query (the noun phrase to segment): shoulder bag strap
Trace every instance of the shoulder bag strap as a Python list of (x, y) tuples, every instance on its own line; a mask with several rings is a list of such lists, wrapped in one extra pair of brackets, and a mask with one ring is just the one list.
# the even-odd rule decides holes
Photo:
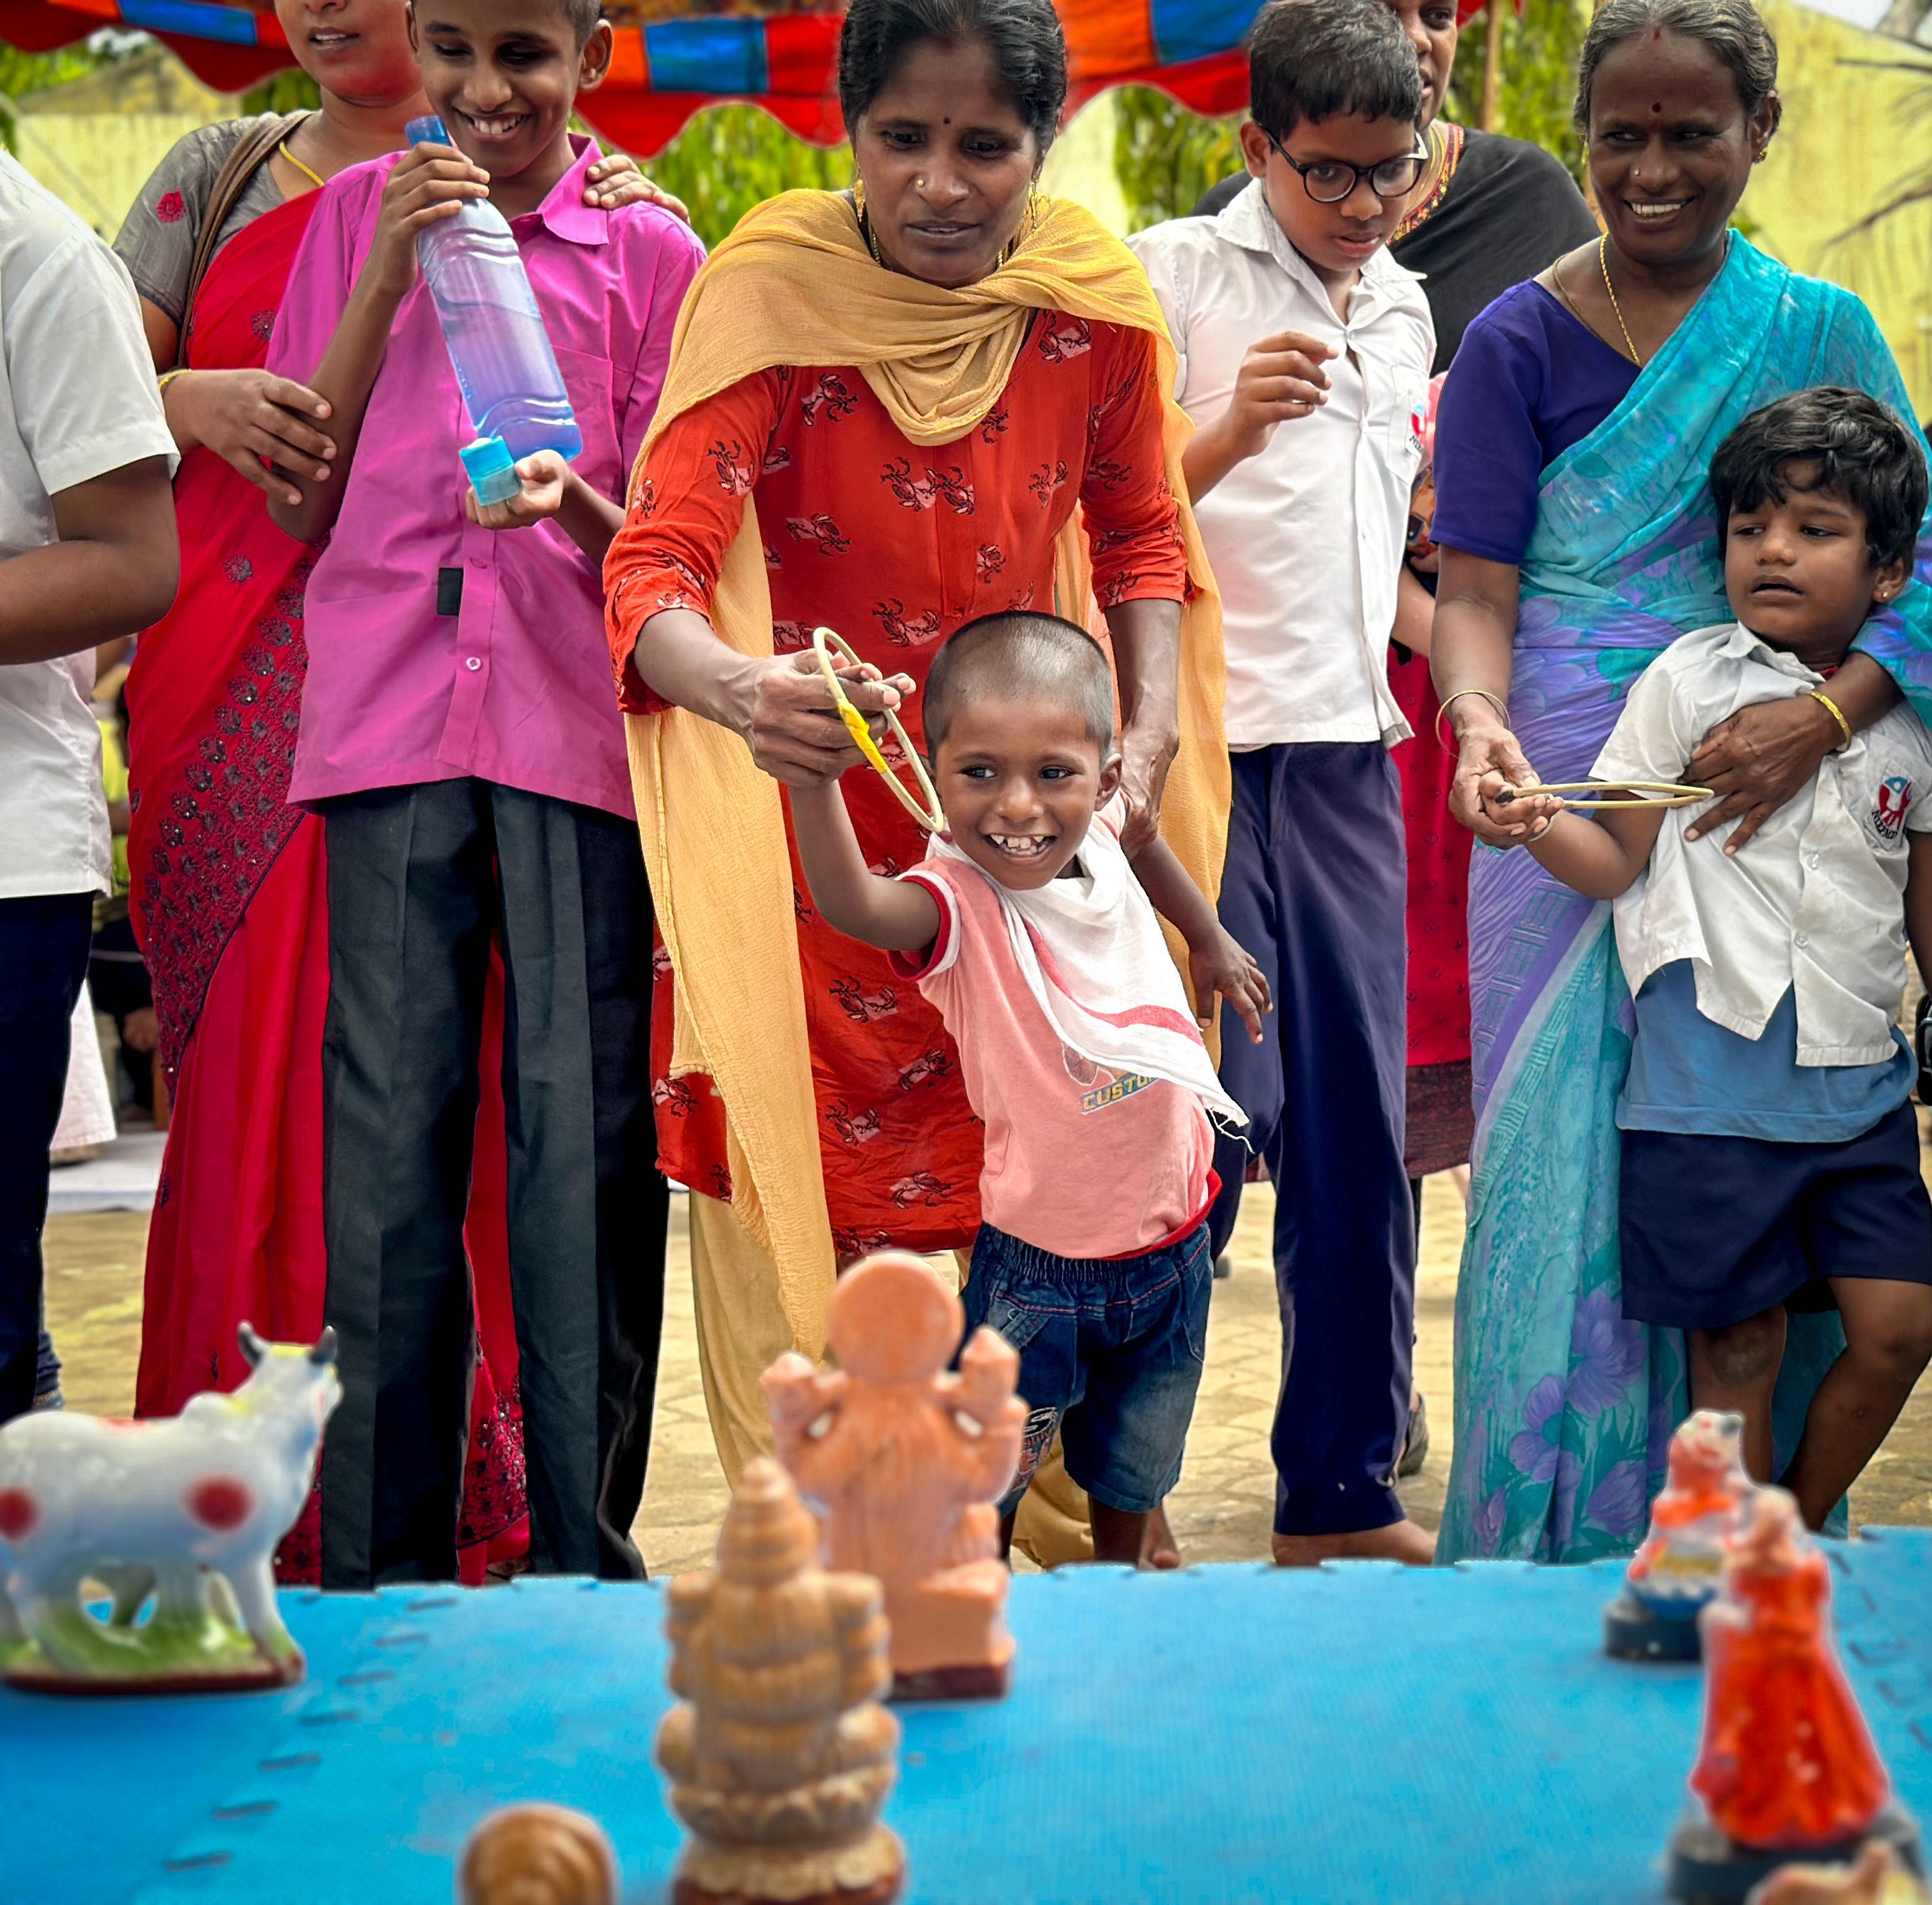
[(310, 116), (305, 112), (287, 115), (265, 115), (250, 123), (231, 152), (212, 186), (191, 259), (183, 304), (183, 318), (178, 338), (175, 368), (185, 368), (190, 328), (195, 298), (214, 255), (222, 230), (254, 175), (275, 151)]

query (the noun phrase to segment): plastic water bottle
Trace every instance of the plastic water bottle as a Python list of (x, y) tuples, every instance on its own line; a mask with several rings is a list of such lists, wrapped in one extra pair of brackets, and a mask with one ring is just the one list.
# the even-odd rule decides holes
[[(568, 460), (580, 454), (583, 439), (513, 235), (501, 212), (486, 200), (466, 200), (456, 215), (434, 223), (418, 234), (418, 256), (470, 418), (479, 439), (461, 453), (481, 501), (500, 502), (518, 492), (513, 464), (542, 449), (555, 450)], [(405, 133), (410, 143), (452, 143), (440, 118), (427, 116), (410, 122)]]

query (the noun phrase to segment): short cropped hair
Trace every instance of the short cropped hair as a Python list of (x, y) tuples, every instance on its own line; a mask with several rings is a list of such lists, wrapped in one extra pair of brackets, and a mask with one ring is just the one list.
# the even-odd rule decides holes
[(997, 698), (1051, 702), (1082, 718), (1104, 758), (1112, 751), (1114, 736), (1114, 690), (1112, 670), (1104, 650), (1084, 628), (1056, 616), (1027, 610), (986, 615), (963, 625), (940, 649), (930, 668), (922, 698), (922, 716), (928, 758), (935, 758), (958, 709), (980, 700)]
[(1258, 14), (1250, 37), (1250, 116), (1264, 132), (1285, 142), (1300, 124), (1346, 115), (1417, 123), (1422, 112), (1423, 93), (1418, 58), (1393, 10), (1376, 0), (1274, 0)]
[(574, 33), (576, 43), (580, 50), (586, 45), (602, 16), (602, 0), (561, 0), (563, 10)]
[[(1784, 501), (1792, 488), (1828, 492), (1859, 508), (1866, 518), (1868, 542), (1877, 565), (1912, 557), (1928, 503), (1928, 472), (1920, 441), (1891, 409), (1862, 390), (1820, 386), (1789, 395), (1750, 413), (1726, 436), (1712, 458), (1708, 480), (1717, 512), (1720, 547), (1732, 514)], [(1795, 484), (1791, 466), (1802, 463), (1816, 466), (1810, 484)]]

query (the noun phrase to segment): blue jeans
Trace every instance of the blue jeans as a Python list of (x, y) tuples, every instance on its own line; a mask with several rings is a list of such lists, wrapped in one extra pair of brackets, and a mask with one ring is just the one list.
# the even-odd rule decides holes
[(1013, 1510), (1058, 1431), (1070, 1477), (1100, 1504), (1125, 1513), (1150, 1513), (1177, 1484), (1204, 1360), (1212, 1272), (1208, 1228), (1204, 1221), (1174, 1244), (1128, 1259), (1069, 1259), (1034, 1247), (986, 1223), (980, 1227), (963, 1297), (968, 1337), (983, 1323), (997, 1330), (1021, 1356), (1018, 1390), (1030, 1410), (1020, 1470), (1000, 1510)]

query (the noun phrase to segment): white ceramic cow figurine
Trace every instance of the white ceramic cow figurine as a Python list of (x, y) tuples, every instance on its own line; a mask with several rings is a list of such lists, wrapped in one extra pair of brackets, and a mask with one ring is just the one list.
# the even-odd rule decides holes
[[(252, 1372), (236, 1392), (196, 1395), (175, 1418), (122, 1423), (62, 1411), (26, 1414), (0, 1428), (0, 1661), (10, 1682), (45, 1688), (155, 1691), (285, 1684), (300, 1678), (304, 1663), (278, 1612), (271, 1562), (275, 1545), (298, 1518), (310, 1489), (322, 1427), (340, 1396), (332, 1328), (313, 1346), (266, 1343), (244, 1322), (238, 1340)], [(112, 1611), (105, 1621), (87, 1610), (82, 1584), (91, 1580), (112, 1593)]]

